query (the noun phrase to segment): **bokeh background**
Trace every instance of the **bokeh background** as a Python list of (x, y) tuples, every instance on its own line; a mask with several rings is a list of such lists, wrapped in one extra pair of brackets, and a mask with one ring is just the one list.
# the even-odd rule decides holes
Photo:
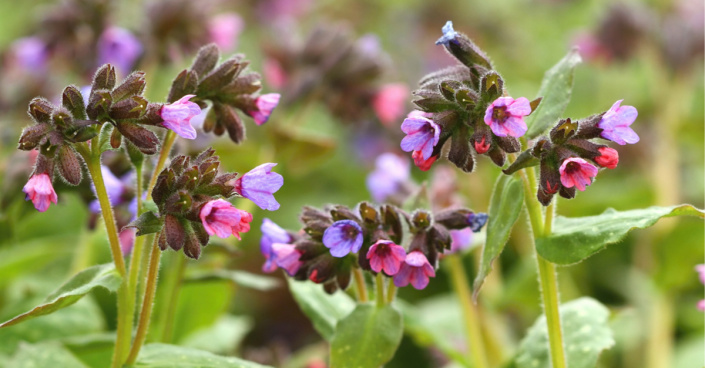
[[(280, 287), (264, 290), (261, 284), (197, 277), (212, 269), (244, 270), (258, 275), (264, 259), (259, 252), (259, 225), (266, 216), (287, 229), (297, 230), (301, 206), (334, 203), (351, 206), (371, 198), (365, 182), (378, 154), (399, 152), (403, 115), (414, 108), (409, 94), (423, 75), (455, 63), (435, 42), (445, 21), (452, 20), (456, 30), (467, 34), (491, 56), (511, 96), (535, 98), (544, 73), (577, 44), (585, 60), (575, 71), (573, 95), (565, 115), (576, 119), (607, 110), (616, 99), (638, 108), (639, 116), (633, 127), (642, 139), (638, 144), (620, 148), (620, 167), (600, 174), (595, 183), (572, 200), (558, 199), (561, 216), (592, 216), (610, 207), (620, 210), (685, 203), (704, 208), (703, 2), (699, 0), (609, 1), (539, 0), (508, 1), (334, 0), (146, 1), (69, 0), (65, 1), (0, 1), (0, 173), (0, 319), (5, 320), (26, 310), (78, 269), (111, 260), (102, 228), (88, 208), (92, 195), (87, 182), (76, 188), (58, 184), (59, 205), (38, 214), (20, 192), (31, 170), (32, 156), (15, 148), (20, 132), (29, 122), (26, 104), (37, 94), (56, 101), (65, 84), (89, 85), (92, 73), (105, 60), (120, 65), (118, 79), (132, 69), (147, 71), (147, 99), (163, 101), (174, 76), (189, 65), (199, 46), (215, 41), (224, 49), (223, 56), (244, 52), (253, 71), (264, 72), (263, 92), (281, 92), (283, 101), (264, 126), (246, 122), (248, 139), (240, 145), (200, 132), (196, 142), (178, 141), (176, 151), (194, 153), (213, 144), (228, 170), (245, 172), (263, 162), (275, 162), (286, 183), (276, 196), (282, 208), (275, 212), (263, 212), (244, 199), (235, 204), (254, 213), (253, 229), (241, 238), (215, 241), (199, 261), (189, 260), (180, 297), (159, 296), (158, 303), (175, 303), (178, 312), (171, 341), (282, 367), (320, 367), (328, 348), (290, 296), (280, 270), (273, 274)], [(703, 313), (695, 307), (704, 294), (694, 266), (704, 261), (704, 230), (702, 220), (681, 218), (662, 220), (656, 227), (631, 233), (627, 239), (575, 266), (559, 269), (562, 301), (588, 295), (610, 307), (616, 345), (600, 357), (599, 367), (702, 368), (705, 348)], [(520, 220), (479, 299), (484, 318), (493, 333), (487, 337), (493, 355), (509, 361), (528, 328), (541, 313), (535, 267), (526, 220)], [(85, 363), (97, 367), (110, 356), (109, 330), (114, 329), (114, 296), (99, 292), (64, 311), (0, 331), (0, 368), (23, 342), (60, 341)], [(426, 290), (400, 289), (399, 297), (415, 307), (426, 324), (458, 351), (464, 350), (459, 311), (442, 269)], [(499, 169), (481, 157), (472, 175), (453, 168), (447, 172), (465, 203), (477, 212), (487, 211), (490, 192)], [(456, 364), (438, 346), (438, 341), (418, 333), (407, 333), (390, 367), (439, 367)], [(389, 118), (376, 113), (372, 100), (391, 84), (402, 98), (403, 111)], [(412, 168), (415, 183), (430, 182), (447, 162), (440, 161), (428, 173)], [(130, 170), (118, 157), (107, 155), (106, 162), (117, 177)], [(469, 279), (474, 278), (478, 247), (464, 256)], [(353, 44), (359, 49), (341, 66), (338, 54)], [(168, 254), (161, 272), (168, 272), (177, 254)]]

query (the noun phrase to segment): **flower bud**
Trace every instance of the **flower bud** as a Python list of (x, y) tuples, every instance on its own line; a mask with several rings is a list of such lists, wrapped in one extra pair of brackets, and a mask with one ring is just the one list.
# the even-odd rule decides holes
[(119, 132), (132, 143), (143, 153), (149, 155), (155, 154), (159, 146), (159, 141), (154, 133), (144, 128), (132, 123), (117, 121), (116, 123), (116, 127)]
[(197, 76), (201, 77), (205, 77), (208, 73), (214, 69), (219, 59), (219, 49), (217, 45), (213, 43), (211, 43), (200, 48), (194, 60), (190, 69), (191, 71), (195, 72)]
[(451, 21), (449, 21), (442, 27), (443, 36), (436, 41), (436, 45), (443, 45), (455, 58), (468, 67), (471, 67), (477, 64), (492, 70), (491, 62), (485, 53), (466, 36), (463, 34), (455, 32)]
[(31, 150), (35, 148), (46, 140), (45, 135), (51, 130), (51, 126), (46, 123), (39, 123), (27, 127), (23, 130), (18, 143), (18, 149), (27, 151)]
[(599, 165), (610, 169), (614, 169), (618, 165), (619, 159), (618, 152), (610, 147), (602, 147), (597, 150), (599, 150), (600, 156), (595, 157), (594, 161)]
[(51, 115), (54, 107), (46, 98), (37, 97), (30, 102), (28, 110), (28, 114), (38, 123), (49, 123), (51, 119)]
[(97, 91), (102, 89), (107, 90), (111, 90), (115, 87), (116, 81), (116, 76), (115, 69), (112, 65), (108, 64), (104, 64), (98, 69), (94, 75), (93, 81), (91, 87), (91, 91)]
[(76, 86), (70, 85), (63, 90), (62, 97), (62, 104), (71, 114), (71, 115), (77, 119), (86, 119), (84, 99), (80, 91)]
[(112, 97), (114, 101), (118, 101), (134, 96), (138, 96), (142, 95), (146, 86), (145, 73), (141, 71), (135, 71), (126, 77), (111, 93)]
[(58, 163), (59, 173), (66, 181), (68, 183), (75, 186), (81, 182), (82, 178), (82, 168), (81, 161), (72, 147), (68, 145), (62, 145), (58, 152)]
[(165, 232), (166, 238), (166, 242), (169, 247), (176, 251), (180, 250), (184, 245), (186, 237), (186, 233), (183, 224), (179, 218), (171, 214), (166, 214), (165, 219), (163, 231)]

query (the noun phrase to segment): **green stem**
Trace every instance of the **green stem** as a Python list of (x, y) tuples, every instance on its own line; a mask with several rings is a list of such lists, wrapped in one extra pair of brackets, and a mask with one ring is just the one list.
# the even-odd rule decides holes
[(388, 284), (386, 298), (387, 296), (387, 303), (390, 304), (394, 301), (396, 294), (397, 288), (393, 281), (393, 279), (390, 279)]
[(131, 364), (135, 362), (141, 348), (145, 341), (152, 312), (154, 298), (156, 290), (158, 273), (161, 254), (162, 252), (158, 245), (159, 234), (155, 235), (151, 250), (149, 266), (147, 276), (147, 284), (145, 290), (145, 294), (142, 300), (142, 306), (138, 325), (136, 335), (128, 356), (126, 363)]
[(178, 304), (178, 300), (187, 263), (186, 257), (179, 253), (175, 253), (176, 259), (176, 265), (172, 265), (163, 286), (167, 289), (161, 304), (159, 313), (164, 316), (162, 327), (163, 328), (160, 341), (167, 343), (171, 342), (173, 331), (174, 319)]
[(368, 300), (368, 296), (366, 284), (362, 272), (359, 268), (354, 268), (353, 273), (357, 290), (358, 296), (358, 301), (361, 303), (366, 303)]
[(384, 278), (382, 274), (381, 273), (377, 273), (376, 278), (376, 304), (379, 309), (385, 305), (384, 284)]
[[(142, 261), (144, 243), (145, 239), (144, 236), (140, 236), (135, 239), (131, 254), (128, 272), (127, 288), (129, 293), (128, 304), (128, 310), (126, 314), (127, 319), (126, 324), (132, 327), (134, 322), (135, 314), (135, 310), (137, 303), (137, 298), (136, 293), (137, 287), (137, 283), (140, 273)], [(141, 195), (143, 187), (143, 180), (142, 176), (143, 172), (143, 166), (140, 164), (135, 166), (136, 178), (137, 213), (138, 217), (142, 213), (143, 205)], [(125, 354), (129, 352), (127, 344), (126, 343)]]
[(151, 200), (151, 193), (156, 183), (158, 176), (164, 167), (167, 159), (175, 141), (176, 135), (172, 130), (168, 130), (165, 136), (157, 163), (154, 169), (148, 186), (147, 193), (147, 198)]
[(484, 352), (486, 352), (482, 337), (480, 321), (477, 308), (472, 302), (470, 287), (466, 277), (466, 273), (460, 257), (456, 253), (446, 257), (452, 286), (459, 301), (465, 322), (469, 355), (473, 368), (488, 368), (487, 359)]

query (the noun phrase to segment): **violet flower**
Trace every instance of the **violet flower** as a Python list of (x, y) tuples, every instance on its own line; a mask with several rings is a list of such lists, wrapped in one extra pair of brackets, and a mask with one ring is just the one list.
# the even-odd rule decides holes
[(406, 152), (417, 151), (421, 152), (423, 160), (427, 160), (432, 156), (433, 148), (439, 141), (441, 128), (434, 122), (431, 119), (419, 116), (405, 118), (401, 126), (402, 131), (408, 135), (401, 140), (401, 149)]
[(262, 209), (272, 211), (279, 209), (280, 205), (272, 195), (283, 186), (283, 179), (282, 175), (271, 171), (273, 167), (277, 165), (276, 163), (266, 163), (258, 166), (242, 176), (235, 181), (234, 185), (236, 192), (252, 201)]
[(453, 25), (452, 21), (447, 21), (445, 25), (442, 28), (443, 36), (438, 39), (435, 43), (437, 45), (447, 45), (451, 42), (456, 43), (457, 32), (453, 30)]
[(465, 228), (460, 230), (451, 230), (449, 231), (451, 238), (451, 246), (450, 250), (445, 253), (452, 253), (450, 254), (458, 253), (470, 247), (472, 243), (473, 234), (473, 230), (470, 228)]
[(322, 241), (325, 246), (330, 249), (331, 255), (338, 258), (343, 257), (352, 252), (355, 253), (359, 251), (363, 242), (363, 236), (361, 227), (355, 221), (349, 220), (341, 220), (335, 222), (325, 230)]
[(527, 132), (527, 126), (523, 118), (531, 113), (531, 107), (528, 99), (521, 97), (515, 100), (511, 97), (499, 97), (487, 107), (484, 118), (484, 122), (489, 125), (492, 131), (496, 136), (505, 137), (508, 135), (514, 137), (521, 137)]
[(630, 127), (637, 117), (638, 113), (635, 107), (631, 106), (619, 106), (623, 100), (617, 100), (612, 106), (602, 117), (597, 127), (603, 130), (601, 136), (606, 139), (610, 140), (621, 145), (638, 143), (640, 137)]
[(173, 131), (180, 136), (186, 139), (195, 139), (197, 134), (194, 128), (190, 123), (190, 120), (201, 113), (200, 107), (196, 103), (188, 101), (196, 95), (186, 95), (177, 101), (171, 104), (164, 105), (160, 111), (160, 115), (163, 120), (162, 125), (168, 129)]
[(12, 43), (10, 53), (13, 57), (14, 62), (16, 66), (24, 70), (35, 73), (38, 71), (44, 70), (46, 67), (48, 56), (48, 51), (46, 43), (37, 37), (25, 37), (17, 40)]
[(223, 52), (229, 52), (235, 49), (237, 45), (238, 38), (244, 27), (244, 21), (237, 13), (225, 13), (217, 15), (210, 19), (208, 26), (208, 31), (211, 41), (217, 45)]
[(379, 240), (369, 248), (366, 257), (369, 261), (371, 269), (378, 273), (384, 271), (387, 275), (392, 276), (398, 273), (402, 264), (407, 256), (404, 248), (388, 240)]
[(143, 49), (139, 40), (129, 31), (123, 28), (117, 27), (108, 27), (101, 35), (98, 41), (98, 65), (109, 63), (115, 66), (119, 73), (125, 76), (130, 73), (136, 61), (141, 54)]
[(392, 153), (384, 153), (377, 158), (375, 170), (369, 174), (366, 180), (367, 187), (371, 194), (373, 199), (377, 202), (384, 202), (384, 200), (398, 191), (399, 187), (405, 183), (409, 178), (410, 172), (410, 164), (407, 159)]
[(26, 193), (25, 200), (31, 200), (36, 209), (41, 212), (45, 212), (49, 207), (51, 203), (56, 204), (58, 199), (57, 195), (52, 185), (51, 179), (47, 173), (33, 174), (23, 188), (23, 192)]
[(257, 110), (249, 111), (248, 113), (254, 120), (257, 125), (262, 125), (267, 122), (271, 114), (274, 109), (278, 104), (281, 96), (277, 93), (270, 93), (259, 96), (255, 101), (255, 105), (257, 108)]
[(285, 270), (289, 276), (293, 276), (296, 274), (303, 263), (300, 260), (301, 253), (293, 244), (273, 243), (272, 246), (272, 256), (277, 266)]
[(591, 184), (593, 178), (597, 175), (598, 169), (597, 167), (589, 163), (584, 159), (575, 157), (571, 157), (564, 160), (559, 169), (561, 182), (563, 186), (570, 188), (574, 186), (580, 191), (584, 191), (587, 186)]
[(435, 271), (424, 254), (420, 251), (413, 251), (408, 253), (404, 261), (401, 265), (399, 272), (394, 277), (394, 284), (398, 287), (403, 287), (411, 283), (414, 288), (418, 290), (424, 289), (429, 284), (429, 277), (435, 277)]
[(487, 213), (472, 213), (467, 216), (467, 222), (472, 232), (479, 232), (483, 226), (487, 223), (489, 217)]
[(272, 244), (277, 243), (288, 243), (292, 241), (291, 237), (288, 232), (267, 218), (264, 218), (261, 227), (262, 237), (260, 241), (260, 250), (266, 260), (265, 264), (262, 267), (263, 272), (269, 273), (275, 271), (277, 267), (275, 260), (275, 254), (272, 247)]

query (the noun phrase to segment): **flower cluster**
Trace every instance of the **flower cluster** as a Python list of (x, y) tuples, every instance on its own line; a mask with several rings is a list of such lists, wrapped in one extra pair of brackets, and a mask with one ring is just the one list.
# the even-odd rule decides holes
[[(374, 206), (362, 201), (355, 210), (339, 205), (329, 206), (324, 211), (305, 206), (299, 220), (305, 225), (301, 233), (288, 232), (267, 219), (263, 222), (262, 231), (261, 250), (266, 260), (263, 271), (271, 272), (280, 267), (297, 280), (310, 280), (324, 285), (325, 290), (330, 293), (338, 289), (345, 289), (349, 285), (352, 267), (392, 277), (396, 286), (401, 287), (411, 284), (415, 289), (423, 289), (429, 284), (429, 277), (434, 277), (439, 254), (451, 250), (451, 231), (468, 229), (478, 233), (487, 220), (487, 214), (477, 214), (467, 209), (445, 210), (434, 214), (421, 210), (409, 214), (391, 205)], [(404, 234), (402, 221), (406, 222), (410, 230), (408, 246), (404, 247)]]

